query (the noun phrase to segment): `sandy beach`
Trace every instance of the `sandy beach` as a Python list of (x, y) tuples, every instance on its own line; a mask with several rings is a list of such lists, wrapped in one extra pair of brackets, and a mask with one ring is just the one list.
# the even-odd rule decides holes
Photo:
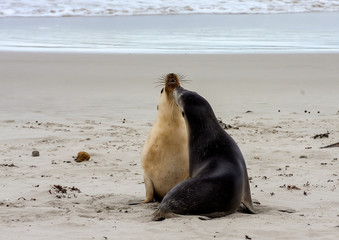
[[(339, 239), (338, 163), (339, 147), (321, 148), (339, 142), (339, 67), (339, 54), (289, 54), (175, 55), (38, 53), (0, 52), (0, 231), (3, 239), (205, 239)], [(143, 144), (155, 118), (157, 101), (161, 87), (159, 83), (160, 76), (171, 72), (185, 74), (187, 81), (183, 87), (196, 91), (208, 100), (218, 117), (233, 128), (226, 130), (237, 142), (245, 158), (249, 173), (252, 194), (258, 214), (250, 215), (239, 212), (225, 217), (204, 221), (197, 216), (181, 216), (160, 222), (152, 222), (151, 217), (159, 203), (128, 205), (129, 201), (143, 200), (145, 194), (140, 157)], [(91, 156), (90, 161), (78, 163), (73, 160), (79, 151), (87, 151)], [(31, 151), (39, 151), (40, 155), (34, 158)]]

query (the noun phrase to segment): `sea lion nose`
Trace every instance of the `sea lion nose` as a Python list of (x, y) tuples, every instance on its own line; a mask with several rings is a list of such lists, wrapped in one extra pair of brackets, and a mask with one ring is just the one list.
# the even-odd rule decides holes
[(169, 73), (168, 75), (169, 83), (173, 84), (176, 83), (176, 79), (175, 76), (177, 76), (173, 73)]

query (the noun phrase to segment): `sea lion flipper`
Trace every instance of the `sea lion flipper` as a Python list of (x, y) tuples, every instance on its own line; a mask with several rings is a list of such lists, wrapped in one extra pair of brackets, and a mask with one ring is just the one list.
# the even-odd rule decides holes
[(146, 197), (144, 201), (146, 203), (155, 201), (154, 200), (154, 186), (152, 181), (151, 178), (149, 178), (145, 173), (144, 175), (144, 179), (146, 191)]
[(246, 208), (247, 212), (252, 214), (256, 214), (256, 211), (255, 211), (253, 206), (251, 202), (244, 200), (242, 202), (243, 204)]
[(244, 188), (243, 196), (242, 201), (243, 204), (246, 208), (249, 213), (255, 214), (256, 212), (253, 206), (252, 201), (251, 195), (249, 182), (248, 178), (247, 171), (245, 171)]
[(145, 203), (145, 201), (143, 200), (130, 200), (126, 203), (129, 205), (137, 205)]
[(166, 218), (170, 218), (178, 216), (174, 213), (170, 212), (165, 212), (161, 209), (159, 209), (155, 211), (153, 215), (152, 221), (162, 221), (166, 219)]
[(230, 211), (228, 212), (215, 212), (207, 214), (202, 214), (201, 217), (198, 218), (201, 220), (210, 220), (216, 218), (220, 218), (228, 215), (234, 212), (235, 211)]

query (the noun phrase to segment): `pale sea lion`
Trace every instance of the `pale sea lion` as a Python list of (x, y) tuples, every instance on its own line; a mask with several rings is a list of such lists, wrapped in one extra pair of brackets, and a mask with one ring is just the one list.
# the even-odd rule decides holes
[(177, 214), (187, 214), (206, 215), (212, 217), (222, 216), (233, 213), (239, 208), (242, 202), (247, 209), (249, 213), (255, 213), (252, 203), (250, 188), (246, 166), (243, 156), (239, 148), (235, 142), (221, 127), (209, 103), (202, 97), (196, 93), (186, 90), (181, 87), (177, 87), (174, 91), (174, 99), (181, 110), (185, 120), (187, 129), (189, 146), (189, 172), (190, 178), (180, 183), (168, 192), (162, 201), (158, 209), (154, 214), (153, 220), (162, 220)]
[(180, 85), (180, 80), (177, 74), (171, 73), (165, 76), (164, 88), (162, 88), (157, 108), (158, 110), (156, 119), (152, 128), (144, 145), (142, 153), (142, 165), (144, 172), (144, 179), (146, 191), (146, 195), (145, 202), (150, 202), (155, 200), (160, 201), (167, 193), (171, 189), (177, 184), (188, 177), (188, 143), (185, 122), (181, 114), (181, 111), (174, 101), (173, 94), (173, 90)]

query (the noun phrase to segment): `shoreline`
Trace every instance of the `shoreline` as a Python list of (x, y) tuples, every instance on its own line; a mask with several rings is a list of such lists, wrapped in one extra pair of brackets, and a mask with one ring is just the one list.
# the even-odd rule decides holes
[(91, 51), (93, 52), (79, 51), (63, 51), (57, 50), (53, 51), (53, 50), (50, 51), (46, 50), (42, 51), (36, 50), (0, 50), (0, 53), (9, 54), (54, 54), (59, 55), (63, 54), (76, 55), (97, 55), (128, 56), (126, 55), (133, 56), (138, 56), (142, 55), (149, 56), (169, 56), (173, 55), (174, 56), (205, 56), (209, 55), (214, 56), (221, 56), (226, 55), (224, 56), (241, 55), (248, 55), (252, 56), (257, 55), (315, 55), (338, 55), (339, 52), (241, 52), (219, 53), (207, 53), (209, 52), (203, 53), (139, 53), (105, 52), (99, 52)]
[(318, 14), (327, 13), (338, 13), (339, 11), (339, 10), (318, 11), (314, 10), (316, 11), (293, 12), (285, 12), (263, 13), (183, 13), (153, 14), (146, 14), (124, 15), (91, 15), (85, 16), (87, 15), (55, 16), (4, 16), (0, 16), (0, 19), (13, 18), (105, 18), (126, 17), (147, 17), (147, 16), (151, 17), (168, 16), (178, 16), (189, 15), (187, 16), (196, 15), (198, 16), (203, 15), (209, 16), (212, 15), (226, 15), (224, 16), (231, 15), (229, 16), (236, 15), (242, 16), (245, 15), (287, 15), (292, 14), (290, 15), (301, 14), (315, 14), (320, 13)]

